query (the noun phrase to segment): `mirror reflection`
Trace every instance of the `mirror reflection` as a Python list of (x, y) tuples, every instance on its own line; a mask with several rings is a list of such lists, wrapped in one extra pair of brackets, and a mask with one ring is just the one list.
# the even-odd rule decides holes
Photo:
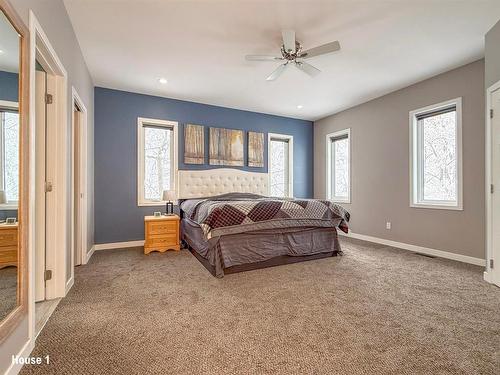
[(13, 311), (17, 305), (18, 281), (18, 222), (19, 176), (19, 146), (20, 142), (19, 125), (19, 72), (20, 40), (18, 34), (5, 15), (0, 12), (0, 320), (4, 319), (7, 315)]

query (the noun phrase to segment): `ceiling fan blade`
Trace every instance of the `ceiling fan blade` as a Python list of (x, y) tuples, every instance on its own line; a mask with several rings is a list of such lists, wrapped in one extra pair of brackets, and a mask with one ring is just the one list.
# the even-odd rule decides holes
[(283, 44), (286, 52), (290, 53), (291, 51), (292, 53), (296, 52), (296, 47), (295, 32), (292, 30), (283, 30), (282, 32)]
[(288, 65), (288, 63), (286, 63), (281, 65), (270, 74), (266, 79), (268, 81), (273, 81), (277, 79), (284, 71)]
[(301, 61), (296, 61), (295, 64), (297, 68), (312, 77), (313, 77), (320, 73), (321, 71), (313, 66), (305, 62)]
[(246, 55), (245, 58), (246, 60), (251, 61), (270, 61), (283, 60), (283, 58), (281, 57), (277, 57), (266, 55)]
[(317, 47), (312, 48), (301, 53), (300, 57), (305, 59), (313, 57), (330, 53), (340, 50), (340, 44), (338, 41), (334, 41)]

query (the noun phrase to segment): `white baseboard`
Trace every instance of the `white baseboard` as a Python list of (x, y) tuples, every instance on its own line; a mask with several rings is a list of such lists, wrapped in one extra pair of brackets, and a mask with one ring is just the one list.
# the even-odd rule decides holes
[(139, 240), (137, 241), (118, 242), (114, 243), (96, 244), (95, 243), (94, 248), (95, 250), (99, 250), (116, 249), (122, 248), (137, 247), (144, 246), (144, 240)]
[(489, 283), (493, 283), (492, 279), (489, 272), (485, 271), (483, 274), (483, 278), (485, 281)]
[[(29, 357), (29, 356), (34, 348), (34, 340), (29, 339), (17, 355), (20, 357)], [(11, 363), (11, 364), (5, 373), (5, 375), (16, 375), (19, 373), (23, 366), (24, 365), (20, 364)]]
[(90, 251), (87, 252), (85, 259), (84, 264), (87, 264), (89, 261), (91, 257), (94, 253), (95, 249), (95, 245), (93, 245), (90, 250)]
[(67, 294), (74, 284), (74, 275), (66, 282), (65, 291), (65, 295), (67, 295)]
[(484, 280), (489, 283), (497, 286), (500, 287), (500, 279), (496, 279), (495, 276), (492, 271), (488, 272), (489, 271), (485, 271), (483, 275)]
[(430, 255), (462, 262), (476, 265), (486, 267), (486, 260), (484, 259), (472, 257), (468, 256), (435, 249), (418, 246), (375, 237), (350, 232), (348, 235), (340, 231), (337, 231), (340, 235), (366, 241), (380, 244), (424, 254)]

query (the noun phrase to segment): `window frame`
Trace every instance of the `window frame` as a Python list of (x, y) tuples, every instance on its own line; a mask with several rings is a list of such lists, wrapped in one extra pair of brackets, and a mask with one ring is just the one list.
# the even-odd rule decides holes
[[(4, 140), (4, 131), (3, 126), (0, 126), (0, 190), (4, 188), (4, 173), (3, 169), (4, 163), (4, 154), (3, 150)], [(14, 111), (19, 113), (19, 102), (0, 100), (0, 109)], [(7, 201), (9, 202), (0, 205), (0, 210), (18, 210), (19, 201)]]
[(178, 179), (178, 122), (167, 120), (163, 120), (139, 117), (138, 116), (137, 125), (137, 143), (138, 147), (137, 152), (137, 206), (163, 206), (166, 202), (162, 200), (156, 201), (146, 200), (144, 197), (144, 148), (144, 125), (153, 125), (172, 129), (173, 142), (172, 161), (173, 166), (172, 177), (172, 185), (177, 195), (178, 189), (177, 183)]
[(279, 140), (288, 142), (288, 198), (293, 198), (293, 187), (294, 183), (293, 174), (293, 157), (294, 153), (293, 148), (293, 135), (282, 134), (276, 133), (268, 133), (268, 143), (267, 147), (268, 157), (268, 190), (269, 196), (271, 193), (271, 154), (270, 149), (272, 140)]
[[(415, 208), (440, 209), (451, 210), (463, 210), (463, 173), (462, 132), (462, 97), (453, 99), (414, 110), (409, 112), (409, 163), (410, 207)], [(423, 191), (422, 168), (423, 164), (422, 153), (422, 134), (418, 130), (418, 117), (430, 113), (448, 108), (449, 107), (455, 107), (456, 115), (456, 129), (455, 133), (456, 139), (456, 149), (457, 160), (456, 170), (457, 198), (456, 202), (440, 201), (423, 200)]]
[[(326, 164), (326, 199), (330, 200), (337, 203), (351, 203), (351, 159), (352, 154), (351, 139), (351, 128), (341, 130), (330, 133), (325, 136), (326, 142), (326, 153), (327, 157)], [(332, 159), (332, 146), (335, 138), (343, 138), (347, 136), (348, 144), (348, 193), (347, 197), (341, 197), (333, 195), (333, 190), (334, 188), (332, 183), (334, 175), (332, 174), (333, 170), (332, 165), (333, 160)]]

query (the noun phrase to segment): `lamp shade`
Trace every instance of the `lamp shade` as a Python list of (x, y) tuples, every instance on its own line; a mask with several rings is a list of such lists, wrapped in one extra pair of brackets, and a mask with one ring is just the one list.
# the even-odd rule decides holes
[(164, 191), (163, 192), (163, 201), (171, 201), (175, 200), (175, 191), (173, 190), (166, 190)]
[(4, 204), (7, 203), (7, 199), (5, 191), (1, 191), (0, 189), (0, 204)]

